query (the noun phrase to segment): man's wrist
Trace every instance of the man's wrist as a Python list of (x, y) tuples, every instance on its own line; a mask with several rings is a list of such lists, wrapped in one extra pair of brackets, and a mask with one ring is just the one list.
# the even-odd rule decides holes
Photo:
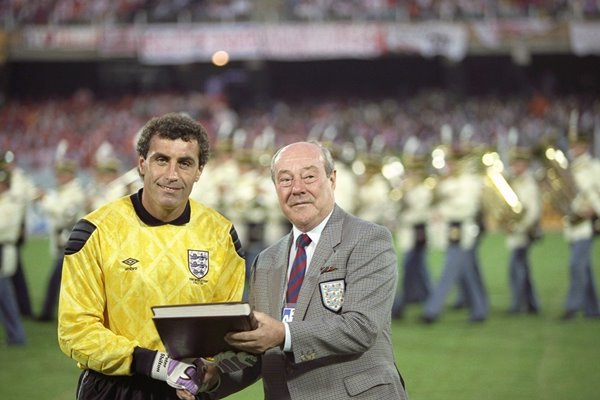
[(139, 347), (135, 347), (133, 352), (133, 356), (132, 363), (130, 368), (131, 374), (139, 374), (147, 376), (152, 378), (152, 372), (153, 366), (156, 356), (158, 352), (157, 351)]
[(284, 326), (284, 330), (285, 334), (284, 335), (284, 339), (282, 345), (282, 350), (285, 352), (291, 352), (292, 350), (291, 335), (289, 326), (287, 322), (282, 322)]

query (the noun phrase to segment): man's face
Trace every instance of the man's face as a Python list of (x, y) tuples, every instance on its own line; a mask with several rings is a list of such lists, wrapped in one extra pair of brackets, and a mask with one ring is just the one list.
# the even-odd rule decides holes
[(316, 145), (309, 143), (294, 143), (281, 151), (274, 165), (274, 173), (275, 185), (281, 210), (291, 223), (304, 232), (309, 231), (321, 223), (334, 207), (335, 171), (327, 178), (320, 149)]
[(151, 139), (147, 158), (139, 157), (138, 167), (144, 182), (142, 201), (143, 205), (155, 218), (167, 222), (177, 218), (184, 210), (194, 183), (198, 180), (202, 172), (199, 166), (199, 144), (195, 141), (186, 142), (180, 139), (170, 140), (156, 136)]

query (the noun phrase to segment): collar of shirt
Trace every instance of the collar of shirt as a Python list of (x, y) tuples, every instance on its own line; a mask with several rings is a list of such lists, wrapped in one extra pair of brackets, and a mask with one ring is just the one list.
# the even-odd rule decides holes
[(191, 208), (189, 200), (188, 200), (185, 208), (183, 213), (178, 217), (174, 220), (167, 222), (162, 221), (156, 218), (149, 213), (145, 208), (142, 203), (142, 196), (143, 188), (137, 192), (132, 194), (130, 198), (137, 216), (142, 220), (142, 222), (149, 226), (160, 226), (169, 224), (174, 225), (183, 225), (187, 224), (190, 220), (191, 216)]
[(288, 266), (288, 277), (291, 270), (291, 266), (296, 254), (296, 248), (295, 243), (300, 234), (305, 233), (310, 237), (311, 243), (307, 246), (305, 248), (307, 259), (307, 263), (306, 270), (308, 270), (313, 255), (321, 236), (323, 230), (325, 226), (329, 220), (334, 210), (318, 225), (310, 231), (304, 233), (294, 226), (293, 227), (293, 240), (292, 245), (290, 250), (290, 254)]

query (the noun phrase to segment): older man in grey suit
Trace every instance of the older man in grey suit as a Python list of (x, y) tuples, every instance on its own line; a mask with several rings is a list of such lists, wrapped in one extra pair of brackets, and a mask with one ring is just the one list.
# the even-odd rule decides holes
[[(280, 149), (272, 158), (271, 171), (281, 209), (293, 225), (292, 231), (272, 246), (260, 253), (253, 263), (249, 294), (249, 301), (255, 310), (259, 328), (249, 332), (228, 333), (228, 342), (243, 351), (262, 355), (256, 364), (239, 372), (221, 376), (221, 385), (210, 397), (222, 397), (242, 389), (262, 377), (265, 400), (297, 400), (304, 399), (335, 400), (356, 398), (377, 400), (407, 399), (402, 379), (395, 363), (391, 335), (391, 310), (397, 283), (397, 260), (390, 232), (386, 228), (354, 217), (335, 205), (334, 194), (336, 174), (330, 152), (315, 142), (298, 142)], [(304, 277), (297, 278), (297, 259), (305, 269)], [(303, 233), (309, 236), (302, 246), (293, 245)], [(297, 300), (293, 292), (299, 288)]]

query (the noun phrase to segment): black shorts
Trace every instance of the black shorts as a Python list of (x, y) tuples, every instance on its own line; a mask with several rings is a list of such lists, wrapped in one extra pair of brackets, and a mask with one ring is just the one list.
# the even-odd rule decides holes
[(142, 375), (122, 376), (108, 376), (92, 370), (84, 370), (79, 379), (76, 397), (77, 400), (179, 400), (176, 394), (176, 390), (170, 386), (165, 382), (153, 379)]

